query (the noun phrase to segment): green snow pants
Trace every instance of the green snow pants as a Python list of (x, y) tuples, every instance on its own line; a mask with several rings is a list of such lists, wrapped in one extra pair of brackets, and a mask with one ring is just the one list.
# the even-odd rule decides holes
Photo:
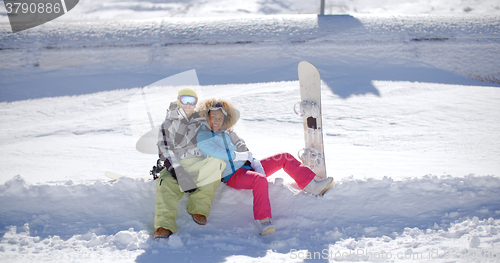
[[(198, 178), (218, 178), (218, 179), (200, 186), (193, 192), (189, 196), (189, 204), (187, 208), (189, 214), (200, 214), (208, 217), (210, 212), (210, 206), (215, 195), (215, 191), (220, 184), (221, 173), (226, 168), (226, 164), (223, 160), (210, 157), (205, 158), (192, 158), (181, 160), (180, 163), (187, 172), (199, 175)], [(178, 212), (177, 202), (182, 198), (184, 194), (181, 190), (178, 183), (165, 168), (161, 172), (158, 180), (157, 187), (155, 210), (155, 216), (154, 225), (155, 229), (162, 227), (171, 231), (174, 233), (178, 232), (178, 228), (176, 224), (176, 219)]]

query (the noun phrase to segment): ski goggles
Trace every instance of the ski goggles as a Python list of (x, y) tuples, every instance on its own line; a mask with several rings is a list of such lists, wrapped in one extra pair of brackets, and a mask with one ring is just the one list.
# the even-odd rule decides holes
[(221, 103), (219, 103), (215, 104), (216, 105), (210, 107), (209, 110), (210, 111), (214, 111), (221, 110), (224, 115), (226, 116), (228, 115), (227, 111), (226, 111)]
[(181, 104), (185, 105), (189, 104), (193, 106), (197, 104), (198, 99), (196, 97), (183, 95), (184, 96), (178, 96), (178, 100), (179, 100)]

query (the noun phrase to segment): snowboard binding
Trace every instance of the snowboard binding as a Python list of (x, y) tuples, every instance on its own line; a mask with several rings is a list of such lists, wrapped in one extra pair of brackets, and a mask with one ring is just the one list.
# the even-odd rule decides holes
[(320, 152), (316, 149), (312, 148), (304, 148), (300, 150), (299, 149), (298, 155), (303, 164), (310, 168), (312, 170), (313, 170), (317, 167), (324, 165), (324, 158)]
[[(294, 111), (297, 115), (301, 117), (308, 116), (315, 118), (318, 118), (320, 114), (320, 111), (318, 106), (316, 102), (305, 100), (304, 101), (298, 102), (294, 105)], [(297, 105), (299, 109), (297, 112)]]

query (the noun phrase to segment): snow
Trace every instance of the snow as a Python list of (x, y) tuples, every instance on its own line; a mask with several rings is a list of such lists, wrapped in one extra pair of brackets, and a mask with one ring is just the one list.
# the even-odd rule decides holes
[[(295, 0), (250, 0), (244, 1), (222, 0), (126, 0), (80, 0), (77, 6), (71, 12), (72, 16), (64, 16), (58, 19), (68, 21), (130, 19), (140, 19), (158, 17), (198, 17), (203, 16), (208, 17), (268, 15), (279, 14), (318, 14), (320, 7), (320, 0), (309, 1)], [(412, 0), (381, 0), (376, 2), (368, 0), (343, 0), (339, 1), (325, 0), (325, 14), (407, 14), (500, 14), (500, 4), (494, 0), (463, 0), (459, 1), (447, 0), (439, 0), (435, 1), (425, 0), (418, 1)], [(1, 4), (0, 13), (6, 14), (5, 8)], [(8, 21), (5, 15), (0, 22)]]
[(1, 101), (12, 101), (48, 97), (84, 94), (94, 92), (145, 86), (169, 76), (195, 68), (200, 82), (204, 85), (292, 81), (296, 80), (296, 66), (302, 60), (308, 60), (319, 68), (322, 78), (335, 93), (345, 98), (354, 95), (378, 92), (370, 81), (376, 80), (425, 82), (480, 86), (498, 86), (500, 75), (498, 71), (499, 52), (497, 52), (499, 23), (496, 15), (445, 15), (427, 16), (405, 15), (340, 15), (326, 16), (306, 15), (276, 15), (258, 17), (188, 18), (76, 22), (53, 22), (12, 35), (9, 25), (0, 26), (1, 70), (0, 75)]
[[(270, 236), (262, 237), (257, 234), (257, 227), (251, 221), (251, 192), (235, 190), (223, 185), (217, 191), (209, 222), (206, 226), (195, 225), (187, 213), (179, 213), (178, 220), (180, 231), (168, 240), (156, 241), (151, 239), (154, 199), (154, 181), (125, 179), (114, 182), (97, 181), (90, 184), (76, 184), (69, 182), (57, 185), (31, 184), (17, 176), (2, 186), (2, 224), (8, 226), (0, 244), (2, 259), (6, 262), (49, 261), (67, 261), (85, 262), (99, 260), (107, 262), (123, 261), (153, 262), (168, 257), (175, 261), (192, 261), (205, 260), (209, 262), (260, 262), (281, 262), (301, 262), (309, 253), (321, 259), (376, 260), (375, 253), (391, 254), (394, 259), (411, 255), (420, 259), (431, 259), (441, 263), (450, 258), (468, 263), (469, 257), (486, 257), (485, 253), (498, 257), (500, 220), (494, 218), (500, 213), (497, 192), (500, 185), (500, 178), (491, 176), (470, 176), (462, 177), (440, 176), (426, 176), (419, 178), (395, 180), (389, 178), (363, 180), (345, 177), (321, 199), (302, 193), (294, 193), (278, 182), (270, 183), (270, 193), (277, 232)], [(187, 206), (187, 197), (178, 202), (180, 207)], [(14, 226), (21, 220), (27, 223), (20, 226)]]
[[(326, 1), (326, 14), (349, 14), (321, 17), (316, 16), (319, 1), (306, 5), (304, 1), (104, 1), (86, 0), (58, 20), (12, 35), (6, 16), (0, 16), (0, 257), (0, 262), (199, 262), (317, 262), (349, 261), (394, 262), (500, 262), (500, 133), (498, 52), (499, 8), (497, 1)], [(295, 153), (304, 146), (300, 119), (292, 110), (299, 97), (296, 67), (302, 59), (314, 63), (321, 73), (325, 150), (328, 173), (337, 184), (321, 198), (300, 192), (283, 171), (269, 178), (270, 196), (276, 233), (260, 237), (253, 221), (251, 191), (232, 189), (223, 184), (217, 190), (207, 225), (197, 226), (186, 212), (188, 197), (179, 200), (178, 231), (167, 240), (152, 240), (156, 184), (147, 174), (157, 158), (134, 150), (137, 139), (152, 128), (146, 112), (150, 111), (154, 125), (160, 125), (168, 102), (173, 101), (180, 82), (196, 86), (201, 98), (220, 97), (230, 99), (243, 114), (235, 129), (258, 158), (281, 152)], [(108, 171), (139, 177), (111, 181), (103, 173)], [(189, 72), (156, 86), (149, 84), (184, 71)]]

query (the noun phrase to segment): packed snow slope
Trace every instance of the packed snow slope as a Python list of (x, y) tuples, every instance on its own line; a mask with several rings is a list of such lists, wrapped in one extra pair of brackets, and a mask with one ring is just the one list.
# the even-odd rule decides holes
[(0, 25), (0, 101), (12, 101), (51, 96), (74, 95), (107, 90), (145, 86), (160, 79), (188, 70), (196, 69), (201, 85), (249, 83), (296, 80), (296, 65), (304, 59), (319, 67), (323, 79), (336, 94), (345, 98), (354, 94), (379, 93), (370, 81), (377, 80), (391, 80), (476, 85), (499, 85), (498, 61), (500, 61), (499, 42), (500, 23), (496, 15), (434, 15), (430, 16), (408, 15), (331, 15), (327, 16), (307, 15), (248, 16), (247, 17), (155, 19), (111, 21), (67, 22), (51, 22), (32, 29), (13, 34), (8, 24)]

